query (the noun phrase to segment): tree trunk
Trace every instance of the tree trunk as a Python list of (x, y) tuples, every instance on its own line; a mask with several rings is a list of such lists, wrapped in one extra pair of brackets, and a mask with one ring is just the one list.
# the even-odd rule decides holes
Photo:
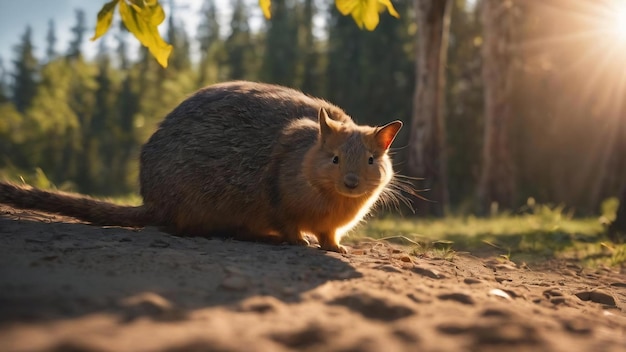
[(512, 7), (511, 2), (496, 0), (484, 0), (482, 4), (483, 35), (484, 39), (482, 50), (483, 62), (482, 68), (483, 74), (485, 105), (485, 119), (482, 156), (482, 165), (478, 188), (478, 201), (479, 213), (485, 214), (491, 209), (502, 207), (509, 208), (513, 206), (516, 187), (514, 176), (515, 174), (509, 138), (509, 126), (513, 117), (511, 104), (513, 80), (511, 45), (513, 41), (513, 34)]
[[(621, 194), (619, 198), (619, 206), (617, 211), (615, 220), (609, 225), (609, 236), (614, 242), (626, 243), (626, 184), (624, 175), (626, 172), (626, 120), (621, 122), (621, 127), (620, 125), (616, 140), (620, 142), (616, 144), (616, 149), (614, 149), (614, 153), (617, 157), (616, 159), (619, 164), (612, 170), (617, 174), (617, 179), (621, 180), (620, 184), (621, 188)], [(622, 113), (622, 117), (626, 116), (626, 112)]]
[(626, 187), (624, 187), (619, 200), (619, 206), (617, 211), (615, 220), (610, 224), (609, 229), (609, 235), (612, 240), (618, 242), (626, 242)]
[(416, 19), (418, 27), (416, 66), (416, 89), (414, 99), (414, 109), (409, 140), (408, 173), (412, 176), (422, 178), (422, 188), (429, 189), (424, 195), (431, 202), (415, 199), (415, 205), (417, 215), (428, 215), (443, 216), (448, 202), (448, 197), (445, 144), (444, 102), (445, 75), (450, 17), (452, 4), (451, 0), (415, 0), (416, 14)]

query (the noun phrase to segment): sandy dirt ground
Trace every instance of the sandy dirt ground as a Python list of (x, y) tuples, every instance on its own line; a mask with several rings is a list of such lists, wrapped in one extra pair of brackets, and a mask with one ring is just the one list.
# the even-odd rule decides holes
[(505, 351), (626, 351), (626, 274), (611, 269), (584, 269), (571, 263), (553, 262), (534, 267), (459, 253), (451, 260), (409, 255), (403, 250), (382, 242), (364, 242), (352, 247), (349, 255), (324, 252), (319, 249), (215, 239), (174, 237), (152, 228), (141, 230), (93, 227), (66, 218), (0, 207), (0, 351)]

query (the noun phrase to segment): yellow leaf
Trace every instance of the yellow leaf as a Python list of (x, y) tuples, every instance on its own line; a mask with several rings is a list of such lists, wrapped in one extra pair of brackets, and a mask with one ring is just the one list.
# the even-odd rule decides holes
[(354, 11), (355, 7), (360, 3), (360, 0), (336, 0), (336, 6), (339, 11), (342, 15), (346, 16)]
[(172, 50), (172, 46), (166, 43), (161, 37), (158, 31), (157, 25), (155, 23), (160, 17), (162, 10), (161, 6), (157, 2), (155, 6), (143, 7), (139, 7), (133, 3), (127, 4), (125, 0), (121, 0), (119, 9), (122, 20), (127, 28), (143, 45), (149, 49), (150, 53), (154, 56), (161, 66), (167, 67), (168, 63), (167, 61)]
[(379, 22), (378, 1), (376, 0), (369, 0), (365, 2), (362, 15), (362, 20), (367, 30), (372, 31), (376, 28)]
[(160, 25), (164, 20), (165, 18), (165, 14), (163, 8), (159, 5), (157, 3), (157, 5), (152, 12), (152, 16), (151, 14), (150, 19), (151, 24), (155, 25), (156, 26)]
[(108, 30), (112, 22), (113, 16), (113, 12), (119, 0), (114, 0), (107, 3), (102, 7), (97, 16), (97, 22), (94, 36), (89, 40), (93, 41), (105, 34)]
[(393, 5), (391, 2), (391, 0), (378, 0), (378, 2), (386, 7), (390, 15), (396, 18), (397, 18), (401, 17), (399, 15), (393, 6)]
[(259, 5), (261, 8), (266, 19), (270, 19), (271, 17), (271, 0), (259, 0)]
[(361, 29), (364, 27), (370, 31), (374, 30), (377, 26), (379, 22), (379, 13), (384, 11), (386, 9), (393, 16), (398, 19), (399, 15), (393, 6), (390, 0), (336, 0), (335, 3), (337, 8), (341, 14), (345, 16), (349, 14), (351, 15), (356, 23)]

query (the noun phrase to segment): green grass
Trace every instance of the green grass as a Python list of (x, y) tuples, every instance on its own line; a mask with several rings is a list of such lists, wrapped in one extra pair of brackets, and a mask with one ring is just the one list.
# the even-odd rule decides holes
[(554, 207), (533, 204), (526, 207), (524, 213), (519, 215), (504, 214), (483, 218), (471, 216), (450, 216), (440, 219), (404, 219), (391, 217), (372, 219), (357, 229), (346, 241), (355, 242), (364, 237), (376, 239), (384, 239), (411, 247), (416, 254), (432, 256), (448, 259), (454, 256), (454, 252), (467, 252), (479, 256), (500, 256), (517, 262), (533, 263), (553, 259), (561, 259), (574, 261), (586, 266), (594, 267), (602, 265), (611, 266), (618, 266), (626, 264), (626, 244), (612, 244), (605, 236), (605, 224), (611, 220), (611, 214), (615, 214), (613, 199), (610, 204), (604, 207), (605, 214), (599, 217), (575, 218), (562, 207)]

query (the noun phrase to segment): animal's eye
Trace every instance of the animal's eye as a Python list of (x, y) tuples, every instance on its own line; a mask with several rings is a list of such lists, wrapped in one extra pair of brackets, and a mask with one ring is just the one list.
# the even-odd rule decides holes
[(332, 160), (333, 164), (338, 164), (339, 162), (339, 158), (338, 156), (334, 156)]
[(370, 156), (368, 160), (368, 164), (373, 164), (374, 162), (374, 157), (372, 156)]

